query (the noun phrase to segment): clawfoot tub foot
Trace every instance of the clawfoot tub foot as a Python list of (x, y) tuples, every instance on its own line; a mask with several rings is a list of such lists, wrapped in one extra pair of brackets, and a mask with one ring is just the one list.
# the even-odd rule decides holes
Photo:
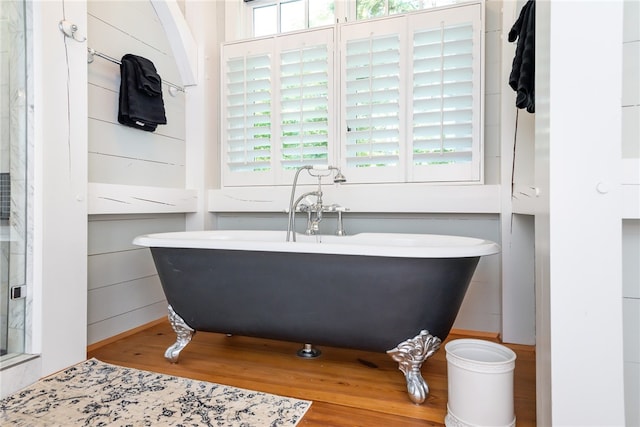
[(177, 336), (176, 342), (166, 350), (164, 355), (166, 359), (173, 363), (177, 363), (179, 354), (191, 340), (196, 331), (188, 326), (184, 320), (178, 315), (175, 312), (169, 304), (168, 309), (168, 317), (171, 325)]
[(426, 399), (429, 393), (428, 385), (421, 375), (421, 367), (424, 361), (433, 355), (440, 347), (441, 341), (438, 337), (432, 336), (427, 330), (423, 330), (415, 337), (407, 340), (401, 343), (395, 348), (386, 352), (391, 356), (393, 360), (399, 363), (399, 368), (405, 375), (409, 396), (412, 401), (417, 404), (423, 403)]

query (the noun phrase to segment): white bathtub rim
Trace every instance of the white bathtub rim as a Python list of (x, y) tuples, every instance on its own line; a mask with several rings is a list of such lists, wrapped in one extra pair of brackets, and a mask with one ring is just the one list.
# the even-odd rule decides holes
[[(206, 231), (195, 231), (156, 233), (138, 236), (132, 241), (135, 246), (150, 247), (209, 249), (324, 254), (421, 258), (457, 258), (493, 255), (500, 252), (500, 247), (495, 242), (471, 237), (429, 234), (387, 233), (362, 233), (345, 236), (335, 236), (329, 235), (311, 236), (296, 234), (297, 242), (285, 242), (285, 231), (273, 230), (210, 230)], [(321, 240), (320, 244), (315, 240)]]

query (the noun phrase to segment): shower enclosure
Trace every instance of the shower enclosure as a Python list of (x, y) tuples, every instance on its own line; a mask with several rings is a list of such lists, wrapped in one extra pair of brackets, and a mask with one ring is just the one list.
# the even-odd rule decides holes
[(6, 366), (10, 359), (25, 352), (25, 323), (27, 308), (26, 252), (27, 216), (27, 74), (26, 0), (1, 0), (0, 5), (0, 367)]

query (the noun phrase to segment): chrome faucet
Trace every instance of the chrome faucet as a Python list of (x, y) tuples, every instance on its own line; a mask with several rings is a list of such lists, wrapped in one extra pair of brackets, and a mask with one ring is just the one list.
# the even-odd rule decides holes
[[(335, 170), (334, 183), (341, 183), (346, 182), (346, 179), (338, 167), (332, 166), (307, 165), (298, 168), (295, 174), (291, 192), (288, 214), (288, 219), (286, 241), (296, 241), (295, 230), (295, 213), (299, 205), (302, 211), (307, 212), (308, 217), (306, 234), (316, 234), (319, 229), (319, 224), (323, 218), (323, 212), (333, 211), (332, 207), (338, 205), (323, 206), (321, 182), (322, 177), (328, 175), (321, 172), (328, 170), (330, 175)], [(295, 200), (295, 194), (299, 175), (302, 170), (306, 170), (312, 176), (318, 178), (318, 185), (317, 190), (304, 193)], [(307, 204), (300, 203), (309, 196), (316, 196), (315, 203)]]

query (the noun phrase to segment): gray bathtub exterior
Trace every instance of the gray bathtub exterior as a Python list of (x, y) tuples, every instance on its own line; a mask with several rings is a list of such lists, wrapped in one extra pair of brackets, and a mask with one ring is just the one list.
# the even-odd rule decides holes
[(214, 332), (374, 351), (387, 351), (424, 330), (443, 341), (450, 331), (480, 257), (450, 258), (405, 258), (370, 256), (156, 247), (151, 250), (168, 303), (192, 330)]

